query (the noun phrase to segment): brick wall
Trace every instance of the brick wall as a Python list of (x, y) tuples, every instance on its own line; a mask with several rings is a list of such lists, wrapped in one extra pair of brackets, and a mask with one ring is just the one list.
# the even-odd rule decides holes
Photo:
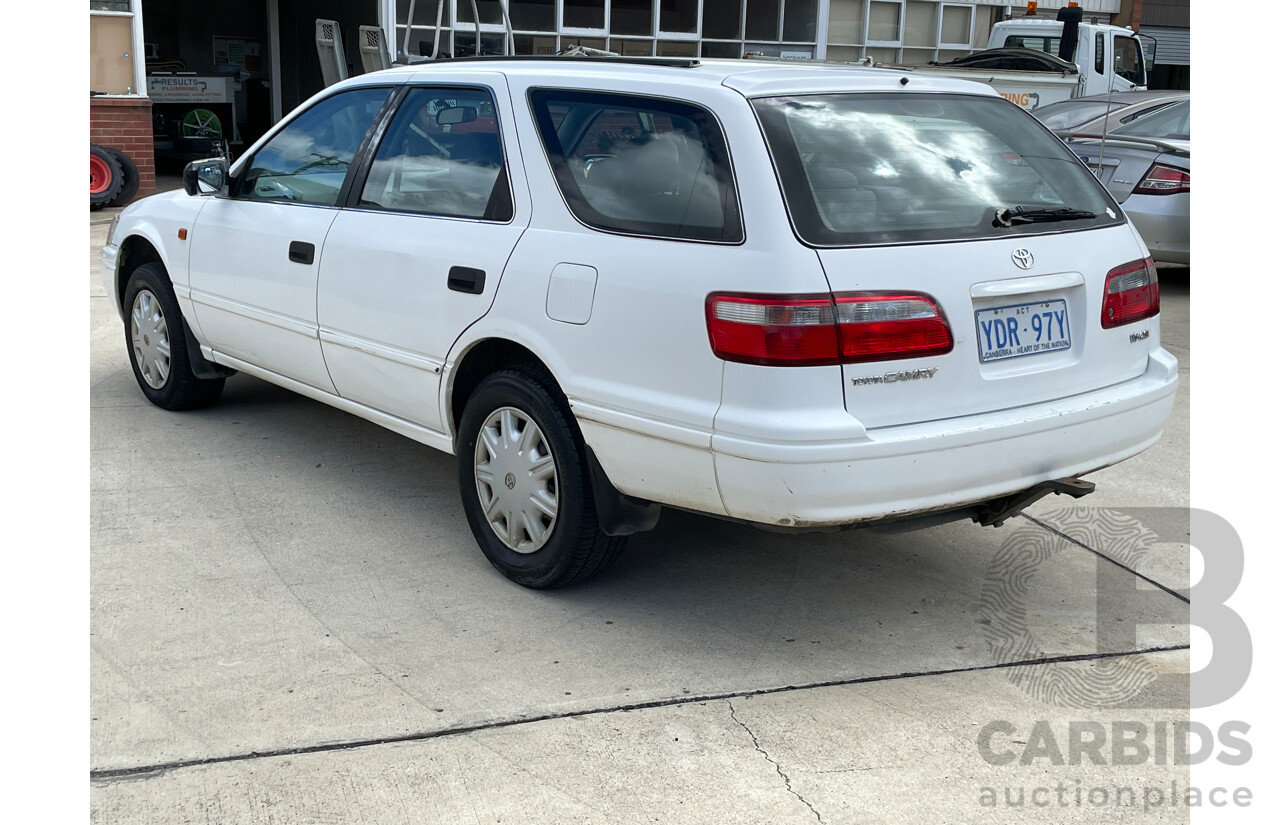
[(127, 97), (91, 97), (90, 102), (90, 143), (113, 147), (127, 154), (138, 168), (140, 182), (137, 198), (155, 193), (155, 172), (151, 102), (149, 98)]

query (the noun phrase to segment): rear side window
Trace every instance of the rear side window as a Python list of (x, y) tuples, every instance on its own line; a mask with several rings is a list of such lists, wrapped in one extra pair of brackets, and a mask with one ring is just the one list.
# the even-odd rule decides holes
[(1004, 48), (1024, 48), (1047, 53), (1056, 56), (1060, 50), (1061, 38), (1056, 37), (1012, 35), (1007, 37), (1004, 44)]
[(324, 99), (296, 117), (255, 154), (242, 176), (235, 195), (243, 199), (280, 201), (319, 205), (335, 205), (350, 164), (369, 128), (391, 92), (384, 87), (359, 89), (340, 93)]
[[(797, 235), (816, 246), (848, 246), (957, 240), (1078, 229), (1121, 223), (1123, 219), (1104, 189), (1069, 150), (1031, 116), (1000, 98), (981, 96), (906, 94), (837, 94), (756, 99), (753, 104), (762, 123)], [(1026, 211), (1071, 209), (1077, 212), (1070, 221), (1043, 215), (1006, 226), (996, 215), (1020, 207)]]
[(497, 114), (489, 91), (482, 89), (448, 88), (415, 88), (408, 94), (392, 120), (374, 158), (358, 204), (362, 207), (449, 217), (480, 218), (507, 222), (512, 216), (512, 200), (505, 170)]
[(727, 149), (719, 125), (707, 111), (686, 103), (643, 97), (603, 93), (541, 89), (529, 92), (532, 108), (561, 193), (574, 215), (589, 226), (608, 231), (695, 241), (740, 242), (743, 236)]

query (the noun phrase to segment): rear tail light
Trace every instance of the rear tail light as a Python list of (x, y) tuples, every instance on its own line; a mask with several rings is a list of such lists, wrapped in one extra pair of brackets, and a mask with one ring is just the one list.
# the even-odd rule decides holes
[(1149, 257), (1143, 260), (1136, 261), (1117, 267), (1109, 272), (1106, 279), (1102, 306), (1101, 325), (1105, 330), (1154, 316), (1159, 313), (1159, 289), (1155, 262)]
[(948, 353), (954, 347), (950, 329), (938, 305), (926, 295), (912, 294), (855, 293), (832, 295), (758, 295), (718, 293), (709, 296), (706, 303), (708, 332), (713, 352), (727, 361), (773, 366), (814, 366), (920, 357)]
[(1134, 190), (1134, 194), (1165, 194), (1190, 193), (1190, 177), (1187, 171), (1156, 163), (1148, 170), (1144, 178)]
[(937, 304), (927, 296), (912, 294), (852, 294), (835, 296), (841, 347), (841, 362), (848, 363), (888, 360), (945, 354), (952, 350), (953, 341), (949, 327)]

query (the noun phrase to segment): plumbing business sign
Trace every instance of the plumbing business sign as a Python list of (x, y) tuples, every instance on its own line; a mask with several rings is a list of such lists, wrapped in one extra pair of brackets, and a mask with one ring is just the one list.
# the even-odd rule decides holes
[(218, 76), (148, 76), (148, 95), (154, 103), (227, 103), (231, 101), (230, 78)]

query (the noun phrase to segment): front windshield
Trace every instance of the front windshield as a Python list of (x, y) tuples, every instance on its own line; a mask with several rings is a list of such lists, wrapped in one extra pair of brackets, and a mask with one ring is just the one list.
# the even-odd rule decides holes
[[(1091, 228), (1123, 221), (1104, 189), (1061, 142), (1025, 112), (998, 97), (907, 93), (850, 93), (761, 98), (752, 102), (762, 123), (797, 235), (813, 245), (834, 246), (936, 241)], [(1092, 214), (1058, 222), (1003, 224), (996, 215), (1020, 207), (1025, 211), (1070, 210)]]
[(1190, 140), (1190, 100), (1175, 103), (1115, 129), (1112, 134), (1122, 136), (1146, 137), (1183, 140)]

